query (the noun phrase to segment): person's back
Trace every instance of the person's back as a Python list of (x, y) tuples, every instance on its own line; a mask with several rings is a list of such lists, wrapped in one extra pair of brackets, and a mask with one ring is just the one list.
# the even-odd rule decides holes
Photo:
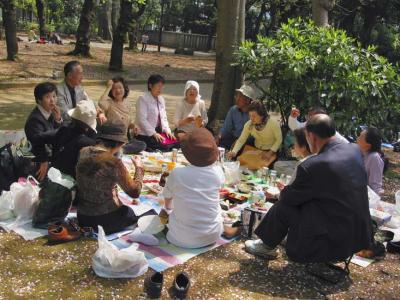
[(167, 239), (172, 243), (181, 247), (194, 248), (202, 247), (213, 243), (218, 239), (222, 232), (222, 220), (219, 202), (219, 190), (223, 183), (223, 174), (222, 170), (219, 166), (213, 165), (212, 166), (202, 167), (189, 166), (184, 168), (177, 168), (170, 174), (164, 195), (173, 195), (174, 201), (173, 210), (169, 217), (169, 221)]
[[(332, 141), (316, 156), (311, 157), (300, 165), (301, 172), (308, 173), (311, 187), (309, 199), (305, 199), (304, 203), (299, 203), (301, 210), (300, 217), (303, 221), (298, 229), (302, 233), (303, 237), (307, 235), (312, 236), (325, 235), (326, 238), (319, 239), (319, 243), (314, 243), (313, 247), (319, 247), (318, 253), (310, 253), (310, 249), (304, 250), (310, 255), (309, 259), (327, 261), (338, 257), (345, 258), (362, 249), (368, 247), (370, 239), (369, 230), (371, 226), (368, 205), (367, 181), (361, 153), (356, 145), (344, 143), (337, 141)], [(289, 205), (293, 205), (293, 201), (302, 201), (303, 199), (286, 198), (283, 191), (281, 201)], [(308, 260), (303, 254), (303, 249), (299, 249), (294, 253), (287, 252), (289, 256), (298, 257)], [(318, 257), (320, 253), (324, 257)], [(293, 241), (288, 240), (288, 244)]]

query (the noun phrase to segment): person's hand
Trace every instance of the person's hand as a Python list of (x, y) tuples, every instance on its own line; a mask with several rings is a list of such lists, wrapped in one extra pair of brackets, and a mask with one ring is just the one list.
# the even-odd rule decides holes
[(159, 218), (160, 218), (162, 224), (166, 225), (168, 222), (169, 216), (165, 209), (162, 209), (159, 214)]
[(290, 116), (294, 118), (298, 118), (300, 115), (300, 110), (295, 107), (293, 107), (291, 111)]
[(171, 140), (176, 140), (176, 138), (172, 133), (168, 132), (167, 131), (166, 136)]
[(285, 187), (285, 186), (282, 182), (278, 181), (277, 183), (276, 181), (276, 184), (279, 190), (282, 191)]
[(56, 105), (54, 105), (52, 109), (52, 112), (54, 116), (55, 121), (59, 123), (60, 123), (62, 119), (61, 114), (60, 108)]
[(261, 154), (261, 158), (264, 160), (268, 160), (272, 159), (274, 154), (273, 152), (269, 150), (270, 151), (265, 151)]
[(98, 114), (98, 118), (100, 125), (105, 124), (103, 123), (107, 122), (107, 119), (104, 113), (102, 112)]
[(275, 195), (273, 195), (269, 193), (266, 191), (264, 193), (267, 199), (275, 199), (278, 197)]
[(203, 120), (201, 116), (197, 116), (195, 119), (196, 128), (197, 127), (199, 128), (203, 127), (204, 123), (203, 125)]
[(182, 126), (190, 124), (194, 122), (195, 120), (196, 119), (192, 116), (190, 116), (186, 118), (181, 121), (181, 124)]
[(133, 165), (134, 163), (135, 168), (143, 168), (143, 164), (142, 160), (138, 155), (137, 157), (136, 155), (131, 158)]
[(138, 128), (135, 124), (131, 123), (128, 128), (128, 129), (132, 131), (134, 136), (137, 136), (139, 132)]
[(114, 83), (113, 80), (112, 81), (111, 79), (107, 81), (107, 88), (110, 89), (111, 89)]
[(226, 155), (227, 159), (230, 160), (236, 157), (236, 153), (232, 151), (229, 151)]
[(41, 162), (39, 168), (36, 174), (37, 178), (39, 181), (43, 181), (47, 174), (49, 164), (47, 163), (49, 162)]
[(153, 138), (158, 142), (161, 143), (164, 141), (164, 137), (157, 133), (153, 134)]

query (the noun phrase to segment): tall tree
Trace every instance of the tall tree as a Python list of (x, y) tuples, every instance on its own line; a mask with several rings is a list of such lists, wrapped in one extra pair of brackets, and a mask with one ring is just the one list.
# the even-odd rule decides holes
[(112, 0), (103, 0), (99, 8), (98, 12), (98, 16), (99, 28), (98, 33), (101, 38), (105, 40), (111, 40), (112, 38), (112, 30), (113, 32), (112, 25)]
[(45, 26), (44, 9), (44, 5), (42, 0), (36, 0), (37, 18), (38, 18), (39, 28), (39, 33), (40, 37), (44, 37), (45, 35)]
[(120, 0), (112, 0), (112, 10), (111, 17), (112, 29), (112, 33), (114, 33), (115, 32), (118, 25), (119, 16), (120, 10)]
[(329, 26), (329, 12), (332, 8), (334, 5), (335, 0), (312, 0), (312, 16), (314, 21), (316, 25), (320, 27), (324, 27)]
[(94, 12), (95, 0), (85, 0), (83, 6), (81, 13), (80, 20), (78, 28), (76, 35), (76, 40), (75, 49), (67, 54), (74, 55), (78, 55), (86, 57), (90, 57), (90, 27), (94, 17)]
[(3, 25), (5, 30), (5, 34), (7, 49), (7, 60), (15, 60), (17, 56), (18, 52), (17, 30), (16, 25), (16, 5), (15, 0), (1, 0), (0, 4), (1, 4), (2, 11)]
[(225, 118), (227, 112), (234, 101), (234, 90), (242, 83), (242, 77), (238, 69), (232, 66), (234, 59), (234, 53), (244, 38), (245, 1), (245, 0), (230, 1), (222, 0), (217, 0), (218, 15), (216, 49), (216, 61), (214, 85), (209, 113), (209, 118), (212, 123), (211, 126), (216, 125)]
[[(121, 0), (120, 11), (120, 15), (117, 27), (113, 35), (113, 39), (111, 51), (111, 55), (109, 65), (109, 70), (116, 71), (122, 70), (123, 66), (123, 45), (126, 35), (131, 29), (132, 22), (137, 22), (137, 13), (143, 13), (145, 4), (143, 0)], [(134, 8), (133, 2), (135, 2), (135, 7), (136, 11), (133, 10)]]
[(128, 31), (129, 46), (128, 47), (129, 50), (134, 50), (138, 49), (137, 43), (138, 43), (137, 39), (139, 26), (139, 19), (143, 14), (145, 10), (146, 6), (145, 4), (141, 4), (138, 9), (134, 12), (132, 13), (132, 17), (129, 24)]

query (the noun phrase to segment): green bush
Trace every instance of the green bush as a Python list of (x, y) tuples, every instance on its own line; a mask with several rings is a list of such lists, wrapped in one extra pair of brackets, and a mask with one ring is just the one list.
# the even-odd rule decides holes
[[(329, 27), (321, 28), (314, 25), (312, 21), (304, 21), (300, 19), (290, 19), (287, 24), (283, 24), (274, 37), (265, 37), (259, 36), (257, 42), (245, 41), (239, 49), (236, 55), (236, 63), (244, 73), (246, 80), (254, 83), (263, 93), (264, 101), (269, 109), (277, 108), (282, 114), (284, 123), (287, 124), (287, 118), (293, 105), (299, 108), (302, 112), (306, 112), (309, 107), (319, 105), (327, 109), (330, 115), (334, 117), (339, 131), (344, 134), (354, 134), (353, 129), (358, 125), (366, 124), (376, 126), (382, 129), (387, 138), (393, 137), (394, 132), (400, 131), (398, 122), (391, 123), (387, 120), (393, 120), (393, 112), (398, 104), (400, 92), (400, 75), (387, 59), (376, 54), (373, 45), (364, 50), (353, 38), (348, 37), (344, 31)], [(270, 83), (269, 88), (263, 83), (267, 79)]]

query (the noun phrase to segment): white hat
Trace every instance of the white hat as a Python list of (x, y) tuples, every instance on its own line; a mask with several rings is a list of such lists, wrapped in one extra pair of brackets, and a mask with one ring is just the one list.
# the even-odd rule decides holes
[(96, 108), (92, 100), (82, 100), (77, 104), (76, 108), (69, 110), (68, 113), (69, 116), (86, 124), (96, 132), (96, 128), (97, 122), (96, 123), (97, 112)]
[(241, 89), (236, 89), (236, 92), (239, 92), (245, 96), (253, 100), (255, 99), (255, 92), (252, 87), (249, 86), (245, 84), (244, 84), (239, 88)]
[(199, 85), (197, 81), (196, 81), (191, 80), (187, 81), (185, 86), (184, 93), (184, 98), (186, 98), (186, 96), (187, 90), (191, 88), (192, 87), (196, 88), (197, 92), (198, 92), (198, 96), (197, 96), (196, 100), (200, 100), (201, 98)]

